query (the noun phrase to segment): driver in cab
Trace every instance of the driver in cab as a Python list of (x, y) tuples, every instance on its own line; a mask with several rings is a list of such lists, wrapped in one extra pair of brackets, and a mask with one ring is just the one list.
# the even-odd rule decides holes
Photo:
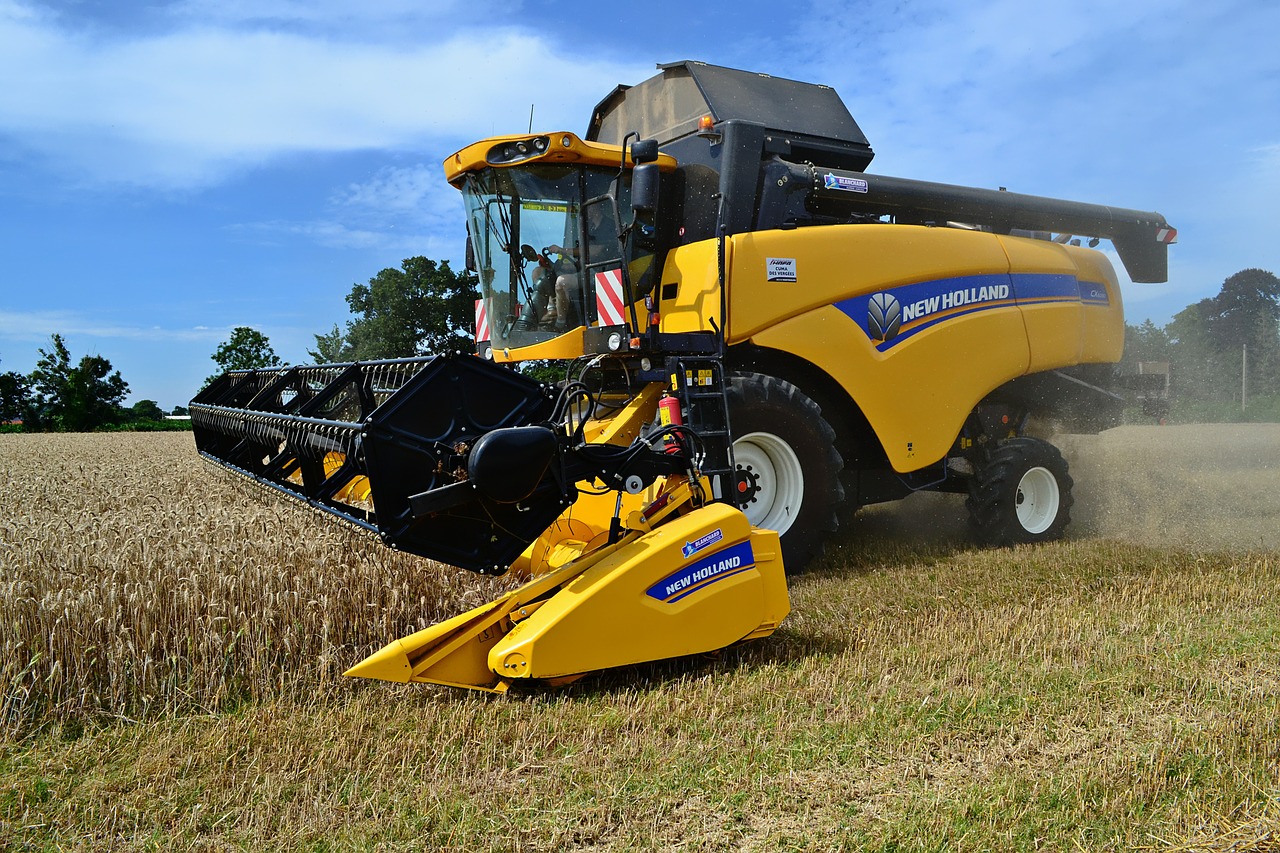
[[(582, 285), (579, 273), (582, 261), (580, 247), (553, 245), (548, 250), (561, 256), (561, 261), (555, 265), (554, 304), (550, 298), (551, 294), (547, 293), (547, 309), (539, 321), (544, 324), (552, 324), (555, 331), (564, 331), (572, 323), (576, 325), (584, 322)], [(618, 254), (618, 241), (617, 228), (607, 202), (599, 202), (586, 207), (586, 218), (588, 242), (588, 260), (593, 263)], [(546, 289), (546, 283), (552, 276), (544, 270), (538, 289), (540, 298)]]

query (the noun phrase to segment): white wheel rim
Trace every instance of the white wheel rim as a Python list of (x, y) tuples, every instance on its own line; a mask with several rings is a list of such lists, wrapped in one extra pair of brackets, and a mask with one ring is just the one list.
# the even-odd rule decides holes
[(741, 437), (733, 445), (735, 463), (738, 469), (750, 473), (758, 490), (750, 501), (742, 508), (749, 521), (754, 525), (784, 534), (794, 522), (800, 509), (804, 493), (804, 476), (803, 469), (795, 453), (787, 442), (770, 433), (756, 432)]
[(1019, 482), (1016, 495), (1016, 512), (1020, 525), (1028, 534), (1040, 534), (1050, 528), (1057, 516), (1060, 503), (1060, 492), (1057, 480), (1049, 470), (1043, 467), (1028, 469)]

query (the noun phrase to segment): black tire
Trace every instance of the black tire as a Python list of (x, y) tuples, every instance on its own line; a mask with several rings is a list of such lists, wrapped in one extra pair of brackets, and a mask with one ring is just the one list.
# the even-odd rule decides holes
[(739, 493), (744, 499), (741, 507), (753, 524), (780, 532), (784, 563), (788, 574), (800, 571), (822, 551), (826, 539), (836, 530), (845, 494), (839, 479), (844, 464), (835, 447), (836, 433), (823, 417), (819, 406), (792, 384), (778, 378), (752, 373), (732, 375), (728, 381), (728, 395)]
[(1070, 520), (1073, 481), (1060, 451), (1050, 443), (1035, 438), (1019, 437), (1000, 442), (977, 467), (970, 481), (970, 494), (966, 504), (969, 511), (971, 531), (978, 543), (999, 546), (1047, 542), (1061, 539)]

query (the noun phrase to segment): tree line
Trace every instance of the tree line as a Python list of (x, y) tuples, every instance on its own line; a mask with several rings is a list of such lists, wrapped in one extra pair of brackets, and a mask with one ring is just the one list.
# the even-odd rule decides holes
[[(316, 348), (307, 352), (316, 363), (399, 358), (473, 347), (471, 327), (478, 280), (470, 272), (454, 273), (447, 261), (438, 262), (419, 256), (404, 260), (400, 268), (383, 269), (365, 284), (355, 284), (346, 299), (353, 316), (342, 328), (336, 323), (330, 332), (315, 335)], [(74, 360), (62, 335), (54, 333), (47, 348), (40, 348), (36, 367), (29, 375), (11, 371), (0, 373), (0, 426), (27, 431), (85, 431), (116, 428), (159, 428), (167, 415), (155, 400), (144, 400), (125, 408), (130, 386), (107, 358), (94, 354)], [(219, 370), (204, 381), (205, 387), (224, 371), (276, 367), (284, 365), (265, 334), (249, 326), (238, 326), (210, 355)], [(178, 405), (171, 414), (186, 415), (187, 409)]]
[(353, 316), (341, 327), (335, 323), (329, 332), (315, 335), (316, 347), (307, 352), (316, 363), (346, 362), (410, 357), (459, 350), (474, 350), (473, 330), (475, 301), (478, 297), (478, 278), (469, 272), (454, 273), (448, 261), (438, 263), (425, 257), (416, 256), (404, 260), (399, 268), (384, 268), (365, 284), (355, 284), (345, 299)]
[[(1241, 404), (1242, 373), (1251, 408), (1265, 419), (1280, 419), (1280, 279), (1268, 271), (1250, 268), (1227, 277), (1218, 294), (1188, 306), (1162, 328), (1148, 320), (1138, 325), (1125, 325), (1125, 355), (1118, 370), (1135, 374), (1139, 362), (1169, 362), (1172, 393), (1188, 417), (1218, 421)], [(384, 269), (365, 284), (356, 284), (346, 299), (353, 316), (343, 327), (335, 323), (330, 332), (315, 335), (316, 347), (307, 352), (316, 363), (407, 357), (454, 350), (471, 350), (474, 302), (477, 297), (477, 279), (469, 273), (454, 273), (447, 261), (440, 264), (421, 256), (404, 260), (400, 269)]]
[[(314, 334), (315, 348), (306, 351), (314, 363), (337, 363), (414, 357), (457, 350), (470, 351), (474, 349), (472, 329), (478, 279), (469, 272), (454, 273), (448, 261), (436, 262), (420, 255), (403, 260), (400, 268), (384, 268), (365, 284), (355, 283), (345, 299), (353, 316), (342, 325), (335, 322), (329, 332)], [(224, 371), (282, 366), (266, 336), (248, 326), (235, 328), (230, 340), (221, 344), (212, 358)], [(215, 374), (204, 381), (206, 386), (220, 374)]]
[(38, 349), (40, 357), (33, 372), (25, 375), (12, 371), (0, 373), (0, 424), (21, 423), (24, 430), (84, 431), (133, 423), (161, 423), (166, 415), (155, 400), (143, 400), (128, 408), (122, 405), (130, 387), (106, 358), (96, 355), (86, 355), (74, 362), (61, 334), (53, 334), (48, 349)]
[[(1263, 408), (1270, 406), (1280, 419), (1280, 279), (1264, 269), (1246, 269), (1226, 278), (1219, 293), (1187, 307), (1162, 328), (1149, 321), (1127, 327), (1122, 372), (1135, 373), (1139, 362), (1169, 362), (1172, 392), (1181, 401), (1203, 405), (1198, 413), (1209, 420), (1227, 404), (1241, 404), (1241, 388)], [(318, 364), (408, 357), (473, 348), (472, 329), (478, 280), (469, 272), (454, 273), (449, 264), (418, 256), (405, 259), (399, 268), (382, 269), (365, 284), (356, 283), (345, 299), (353, 317), (315, 336), (315, 347), (307, 353)], [(87, 355), (74, 362), (61, 335), (55, 333), (31, 374), (0, 373), (0, 423), (22, 421), (24, 429), (80, 431), (163, 420), (164, 413), (155, 401), (144, 400), (126, 409), (123, 405), (129, 386), (105, 357)], [(205, 381), (206, 385), (226, 370), (269, 368), (283, 365), (266, 336), (254, 328), (240, 325), (210, 356), (220, 370)]]
[(1126, 327), (1125, 354), (1120, 366), (1125, 373), (1135, 373), (1139, 362), (1168, 362), (1171, 396), (1186, 408), (1195, 409), (1201, 418), (1213, 419), (1213, 411), (1238, 410), (1246, 404), (1280, 415), (1280, 279), (1268, 271), (1250, 267), (1227, 277), (1217, 295), (1198, 301), (1176, 314), (1168, 324), (1160, 327), (1150, 321)]

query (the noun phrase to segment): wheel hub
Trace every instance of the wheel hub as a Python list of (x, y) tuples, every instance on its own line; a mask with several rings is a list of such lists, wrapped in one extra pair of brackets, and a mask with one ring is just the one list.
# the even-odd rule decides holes
[(759, 477), (751, 465), (744, 466), (738, 465), (736, 473), (734, 487), (736, 494), (736, 498), (740, 507), (755, 502), (761, 489)]
[(1035, 467), (1027, 471), (1020, 480), (1017, 487), (1015, 502), (1015, 510), (1020, 524), (1028, 533), (1037, 534), (1044, 532), (1052, 525), (1059, 511), (1060, 499), (1060, 490), (1056, 479), (1050, 471), (1043, 467)]
[(804, 498), (804, 473), (797, 456), (788, 442), (774, 434), (765, 432), (755, 432), (744, 436), (734, 443), (736, 469), (734, 487), (738, 492), (740, 506), (753, 525), (785, 533), (795, 521)]

